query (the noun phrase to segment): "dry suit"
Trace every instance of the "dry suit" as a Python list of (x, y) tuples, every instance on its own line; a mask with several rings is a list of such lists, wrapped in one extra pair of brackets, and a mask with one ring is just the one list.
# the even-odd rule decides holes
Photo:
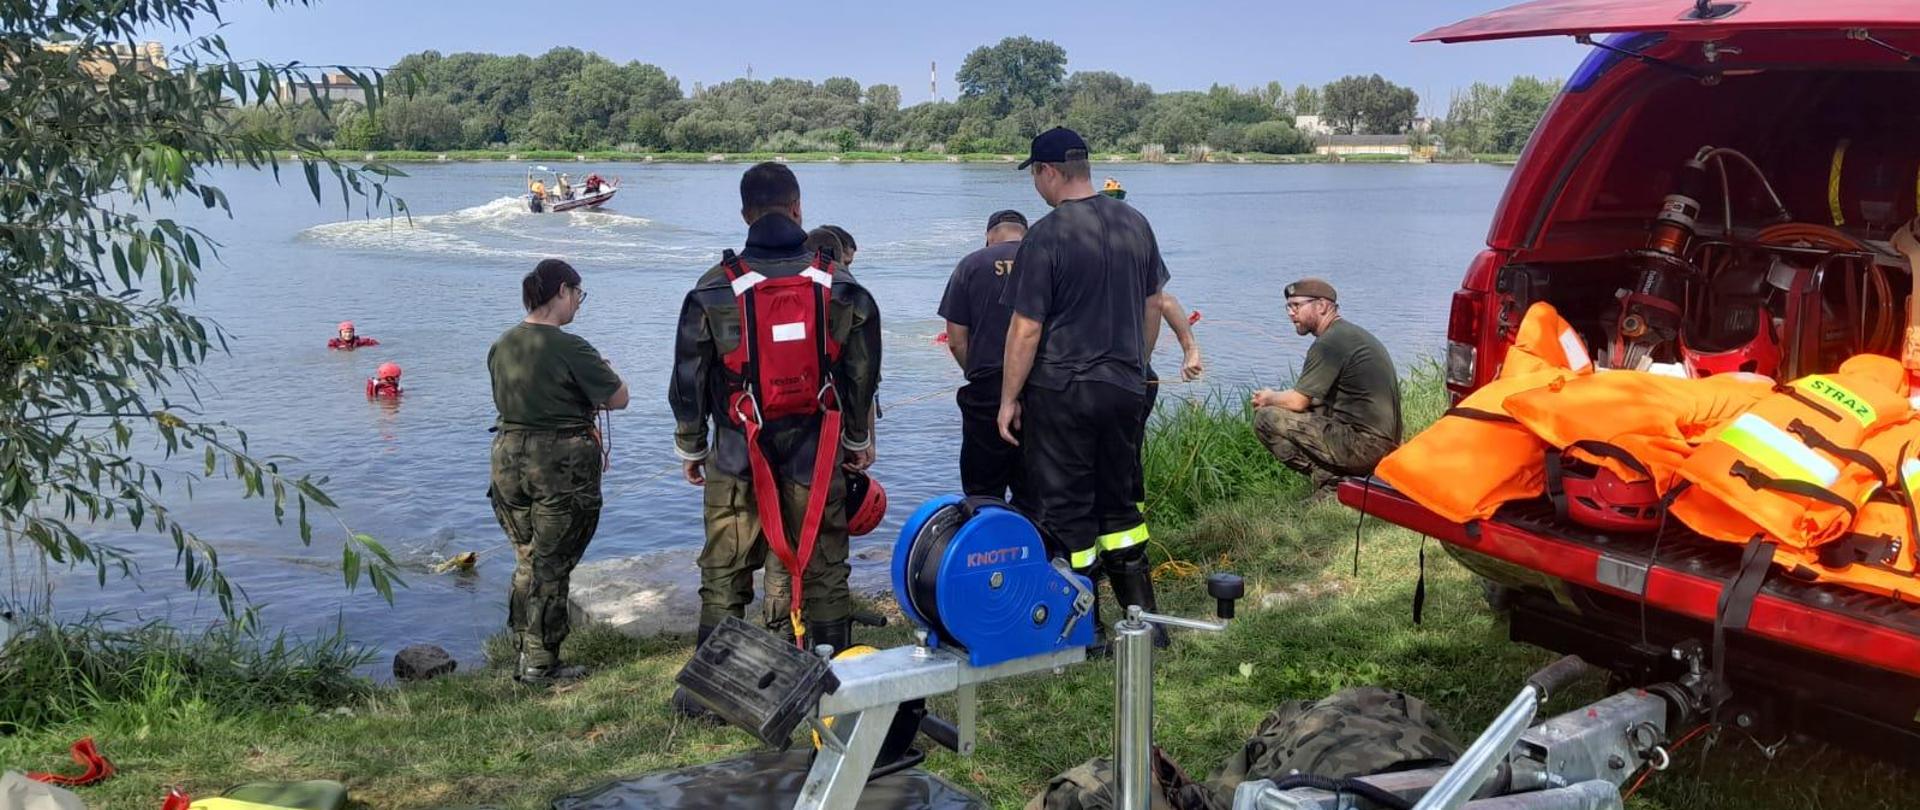
[[(746, 434), (730, 414), (729, 398), (743, 383), (727, 369), (723, 358), (741, 344), (742, 316), (723, 264), (708, 269), (685, 298), (678, 323), (674, 368), (667, 396), (676, 420), (675, 447), (682, 461), (705, 461), (704, 514), (706, 541), (698, 561), (701, 570), (699, 636), (703, 641), (726, 615), (742, 617), (753, 596), (752, 574), (765, 564), (766, 624), (778, 634), (793, 634), (787, 613), (791, 578), (777, 556), (768, 552), (752, 487)], [(831, 371), (843, 417), (838, 441), (846, 451), (862, 451), (872, 446), (871, 426), (881, 361), (880, 313), (870, 293), (836, 262), (833, 266), (828, 327), (841, 352)], [(848, 550), (842, 477), (837, 471), (827, 477), (832, 483), (812, 558), (803, 574), (804, 620), (813, 642), (847, 647), (850, 606)], [(783, 519), (790, 535), (798, 531), (811, 489), (821, 416), (771, 421), (761, 431), (762, 449), (780, 483)], [(741, 259), (768, 279), (792, 276), (807, 270), (816, 257), (804, 248), (806, 230), (783, 214), (770, 214), (751, 224)]]

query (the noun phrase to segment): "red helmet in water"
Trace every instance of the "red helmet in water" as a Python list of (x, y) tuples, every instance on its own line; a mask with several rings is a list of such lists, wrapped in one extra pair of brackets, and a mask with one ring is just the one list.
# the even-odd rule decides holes
[(346, 331), (356, 331), (354, 322), (350, 321), (343, 321), (338, 324), (337, 331), (345, 332)]
[(402, 369), (396, 362), (386, 362), (379, 366), (376, 372), (376, 376), (380, 379), (398, 379), (402, 374)]
[(855, 537), (867, 535), (876, 529), (884, 517), (888, 504), (887, 494), (883, 486), (864, 472), (848, 472), (846, 476), (846, 507), (848, 520), (847, 527), (849, 535)]

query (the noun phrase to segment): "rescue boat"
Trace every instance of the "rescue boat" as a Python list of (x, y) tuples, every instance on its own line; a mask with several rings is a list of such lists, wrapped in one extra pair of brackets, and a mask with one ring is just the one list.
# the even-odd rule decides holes
[(561, 213), (581, 209), (598, 209), (612, 199), (619, 189), (618, 185), (610, 184), (601, 187), (599, 192), (589, 195), (577, 189), (572, 197), (565, 199), (542, 199), (531, 193), (526, 194), (530, 210), (535, 213)]

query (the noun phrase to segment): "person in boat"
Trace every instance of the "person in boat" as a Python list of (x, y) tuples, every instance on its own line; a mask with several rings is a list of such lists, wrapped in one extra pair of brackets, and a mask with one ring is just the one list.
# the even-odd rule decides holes
[(543, 180), (537, 179), (533, 179), (529, 186), (529, 190), (536, 201), (544, 201), (547, 195), (547, 187)]
[(1114, 192), (1122, 190), (1121, 184), (1114, 178), (1110, 176), (1104, 179), (1103, 192)]
[(587, 340), (562, 329), (574, 320), (587, 296), (578, 273), (562, 259), (545, 259), (522, 279), (522, 304), (529, 314), (494, 341), (486, 357), (497, 418), (492, 446), (489, 497), (501, 527), (515, 549), (517, 561), (509, 597), (508, 623), (518, 655), (513, 678), (526, 685), (544, 686), (585, 677), (586, 668), (563, 663), (559, 649), (569, 633), (569, 577), (597, 531), (602, 505), (603, 448), (593, 431), (597, 411), (626, 409), (630, 399), (628, 386)]
[(1386, 348), (1368, 331), (1341, 317), (1335, 288), (1323, 279), (1307, 278), (1284, 287), (1287, 312), (1298, 334), (1316, 336), (1293, 388), (1286, 391), (1260, 390), (1252, 395), (1255, 434), (1279, 462), (1309, 477), (1317, 491), (1329, 491), (1341, 476), (1370, 475), (1379, 461), (1400, 444), (1402, 434), (1399, 379)]
[(403, 393), (401, 385), (402, 368), (396, 363), (389, 361), (378, 366), (374, 377), (369, 378), (366, 383), (366, 396), (372, 399), (396, 399)]
[[(698, 559), (701, 579), (698, 639), (703, 642), (727, 616), (741, 618), (754, 595), (753, 574), (765, 564), (765, 625), (778, 636), (802, 635), (809, 648), (823, 644), (842, 650), (850, 644), (849, 542), (844, 471), (864, 471), (874, 463), (873, 418), (881, 365), (881, 322), (873, 296), (838, 265), (817, 269), (816, 253), (807, 249), (799, 183), (789, 167), (768, 161), (749, 168), (740, 180), (741, 216), (748, 226), (744, 248), (704, 272), (684, 299), (679, 319), (674, 368), (667, 393), (676, 423), (674, 442), (686, 482), (703, 488), (705, 545)], [(763, 359), (782, 347), (776, 334), (758, 330), (743, 335), (740, 295), (759, 295), (767, 280), (781, 281), (799, 276), (826, 283), (829, 299), (824, 324), (795, 323), (771, 328), (801, 327), (830, 336), (840, 352), (821, 370), (817, 355), (781, 351), (781, 366), (757, 369), (759, 376), (829, 374), (841, 416), (838, 434), (826, 436), (824, 416), (796, 412), (769, 420), (758, 444), (750, 444), (733, 397), (745, 391), (728, 362), (743, 346)], [(825, 490), (811, 558), (799, 566), (801, 617), (789, 616), (795, 592), (785, 552), (810, 529), (800, 519), (823, 486)], [(784, 515), (784, 539), (763, 536), (759, 494)], [(703, 707), (686, 692), (676, 692), (671, 705), (684, 716), (704, 716)], [(755, 467), (778, 482), (777, 493), (757, 489)], [(735, 277), (746, 282), (737, 296)], [(786, 295), (784, 286), (766, 294)]]
[(600, 175), (596, 173), (590, 173), (587, 177), (584, 184), (585, 192), (589, 195), (597, 195), (603, 187), (604, 182)]
[(368, 337), (358, 336), (354, 321), (343, 321), (337, 325), (337, 336), (328, 341), (328, 348), (335, 350), (351, 350), (359, 348), (380, 345), (378, 340)]
[(562, 173), (558, 175), (556, 189), (557, 197), (562, 200), (570, 200), (573, 196), (572, 192), (573, 190), (569, 179), (569, 175)]

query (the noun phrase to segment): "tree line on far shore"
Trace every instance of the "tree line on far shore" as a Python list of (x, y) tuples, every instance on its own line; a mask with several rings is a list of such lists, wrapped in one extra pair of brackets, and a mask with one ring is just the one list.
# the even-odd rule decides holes
[(634, 61), (623, 64), (574, 48), (556, 48), (537, 57), (426, 51), (405, 56), (386, 75), (384, 99), (372, 113), (354, 104), (247, 107), (233, 111), (229, 121), (240, 129), (354, 150), (548, 149), (711, 152), (750, 151), (1016, 153), (1033, 134), (1058, 123), (1073, 127), (1098, 151), (1195, 150), (1289, 154), (1313, 152), (1314, 135), (1296, 128), (1296, 116), (1317, 116), (1327, 131), (1343, 134), (1407, 134), (1420, 146), (1439, 136), (1455, 152), (1517, 152), (1558, 86), (1525, 76), (1505, 88), (1480, 84), (1455, 95), (1447, 121), (1417, 126), (1418, 94), (1378, 76), (1348, 76), (1319, 88), (1270, 82), (1254, 89), (1215, 85), (1205, 91), (1156, 92), (1148, 85), (1108, 71), (1068, 71), (1066, 50), (1049, 41), (1014, 36), (970, 52), (956, 73), (960, 98), (901, 107), (901, 89), (888, 83), (865, 86), (850, 78), (733, 80), (684, 92), (680, 82), (659, 67)]

